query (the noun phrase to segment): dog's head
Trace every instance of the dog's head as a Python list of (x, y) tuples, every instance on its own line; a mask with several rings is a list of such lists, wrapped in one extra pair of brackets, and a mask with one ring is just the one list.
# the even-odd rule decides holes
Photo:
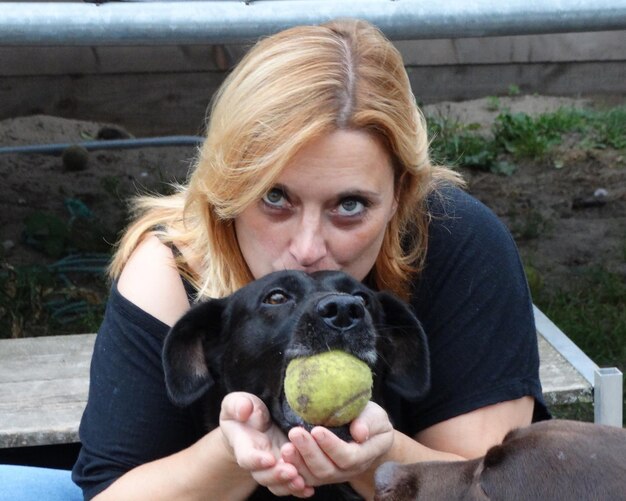
[(378, 468), (375, 475), (376, 487), (375, 501), (418, 501), (423, 500), (478, 501), (499, 500), (534, 501), (539, 500), (568, 501), (574, 499), (595, 499), (602, 500), (623, 499), (626, 488), (624, 478), (626, 459), (626, 429), (565, 420), (550, 420), (508, 432), (501, 444), (491, 447), (483, 457), (467, 461), (449, 462), (438, 461), (409, 464), (385, 463)]
[(283, 394), (283, 380), (287, 364), (293, 359), (335, 349), (342, 350), (362, 360), (372, 368), (374, 375), (373, 399), (384, 405), (380, 384), (385, 384), (405, 399), (416, 400), (427, 392), (429, 385), (429, 359), (426, 338), (419, 322), (406, 304), (387, 292), (376, 292), (342, 272), (324, 271), (309, 275), (299, 271), (280, 271), (268, 275), (249, 284), (226, 298), (209, 300), (192, 307), (173, 327), (165, 340), (163, 358), (167, 389), (173, 402), (184, 407), (199, 399), (211, 388), (218, 389), (217, 398), (233, 391), (243, 391), (255, 394), (265, 402), (275, 422), (285, 431), (294, 426), (306, 425), (289, 407)]

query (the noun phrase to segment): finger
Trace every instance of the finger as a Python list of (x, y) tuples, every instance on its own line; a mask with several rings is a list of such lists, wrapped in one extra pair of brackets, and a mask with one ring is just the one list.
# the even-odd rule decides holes
[(239, 392), (235, 392), (226, 395), (222, 401), (220, 416), (220, 420), (232, 420), (240, 422), (246, 422), (254, 410), (253, 402), (246, 394)]
[(250, 471), (263, 470), (275, 466), (277, 460), (272, 453), (266, 437), (261, 436), (252, 438), (246, 433), (235, 433), (232, 439), (232, 446), (237, 464), (243, 469)]
[(358, 453), (361, 451), (362, 446), (356, 443), (349, 443), (344, 441), (329, 430), (323, 427), (316, 427), (311, 430), (311, 435), (324, 455), (338, 468), (342, 470), (346, 470), (352, 468), (357, 462), (359, 457), (363, 458), (363, 455)]
[(294, 465), (297, 470), (301, 476), (305, 479), (312, 479), (313, 477), (308, 467), (302, 458), (295, 446), (291, 442), (287, 442), (281, 449), (281, 459), (287, 463)]
[(373, 435), (363, 442), (353, 442), (347, 443), (340, 439), (329, 430), (322, 427), (316, 427), (311, 431), (311, 435), (317, 443), (320, 449), (340, 470), (363, 470), (369, 466), (373, 460), (388, 451), (393, 443), (393, 429), (390, 425), (388, 430)]
[(255, 429), (262, 431), (266, 431), (271, 425), (271, 419), (269, 411), (263, 401), (255, 395), (243, 392), (234, 392), (229, 394), (223, 399), (220, 419), (226, 419), (235, 420), (242, 423), (246, 423)]
[(333, 478), (333, 474), (336, 473), (336, 467), (326, 454), (322, 451), (316, 441), (311, 434), (302, 428), (293, 428), (289, 433), (289, 439), (299, 454), (310, 473), (311, 477), (307, 475), (305, 479), (312, 485), (318, 485), (324, 482), (324, 480)]
[(280, 460), (274, 468), (261, 471), (253, 472), (253, 478), (261, 485), (265, 485), (273, 494), (281, 496), (292, 495), (298, 497), (308, 497), (314, 493), (312, 487), (308, 486), (293, 465)]
[(360, 443), (364, 443), (369, 439), (370, 433), (369, 425), (367, 421), (360, 418), (356, 418), (350, 425), (350, 433), (355, 442)]
[(301, 489), (292, 488), (290, 484), (286, 485), (282, 485), (272, 486), (267, 488), (275, 495), (280, 497), (287, 496), (291, 496), (299, 498), (308, 498), (314, 495), (315, 491), (313, 487), (307, 486)]

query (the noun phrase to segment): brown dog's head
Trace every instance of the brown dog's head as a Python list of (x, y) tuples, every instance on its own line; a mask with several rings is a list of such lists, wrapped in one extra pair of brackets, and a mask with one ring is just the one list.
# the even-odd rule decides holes
[(626, 429), (565, 420), (555, 420), (542, 422), (510, 432), (500, 445), (492, 447), (483, 458), (459, 462), (427, 462), (403, 465), (385, 462), (376, 472), (376, 501), (456, 500), (471, 501), (501, 500), (534, 501), (538, 500), (567, 501), (578, 499), (612, 500), (623, 499), (626, 494)]
[[(275, 421), (285, 432), (294, 426), (307, 426), (289, 407), (284, 396), (283, 383), (286, 366), (292, 359), (335, 349), (342, 350), (362, 360), (372, 368), (374, 375), (373, 399), (384, 405), (382, 384), (406, 399), (415, 400), (423, 396), (429, 388), (429, 359), (426, 338), (420, 324), (407, 305), (389, 293), (373, 291), (344, 273), (328, 271), (311, 274), (295, 271), (283, 271), (273, 273), (253, 282), (226, 298), (212, 300), (196, 305), (175, 324), (165, 340), (163, 358), (167, 389), (173, 402), (184, 407), (205, 396), (220, 401), (228, 392), (243, 391), (255, 394), (265, 402)], [(216, 410), (209, 416), (210, 426), (217, 426)], [(345, 437), (348, 429), (336, 430)]]

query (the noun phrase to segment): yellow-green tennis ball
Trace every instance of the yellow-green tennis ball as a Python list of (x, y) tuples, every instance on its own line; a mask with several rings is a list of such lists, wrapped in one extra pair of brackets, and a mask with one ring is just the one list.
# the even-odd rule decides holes
[(330, 427), (341, 426), (350, 422), (360, 414), (371, 397), (372, 374), (368, 365), (354, 356), (338, 350), (334, 350), (307, 357), (294, 359), (287, 366), (284, 387), (286, 399), (293, 410), (308, 424)]

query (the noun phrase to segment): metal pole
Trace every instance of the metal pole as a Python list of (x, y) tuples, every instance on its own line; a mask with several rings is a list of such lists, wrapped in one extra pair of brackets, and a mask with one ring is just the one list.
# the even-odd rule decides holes
[(219, 0), (211, 1), (105, 3), (100, 5), (77, 2), (58, 2), (38, 3), (0, 2), (0, 45), (138, 45), (227, 43), (250, 41), (298, 24), (315, 24), (339, 17), (354, 17), (368, 20), (381, 28), (388, 37), (396, 40), (473, 37), (626, 29), (626, 0), (472, 0), (442, 0), (438, 2), (415, 0), (263, 0), (246, 2)]
[(594, 421), (598, 424), (603, 424), (621, 427), (623, 426), (623, 374), (616, 368), (600, 368), (595, 371), (594, 396)]

